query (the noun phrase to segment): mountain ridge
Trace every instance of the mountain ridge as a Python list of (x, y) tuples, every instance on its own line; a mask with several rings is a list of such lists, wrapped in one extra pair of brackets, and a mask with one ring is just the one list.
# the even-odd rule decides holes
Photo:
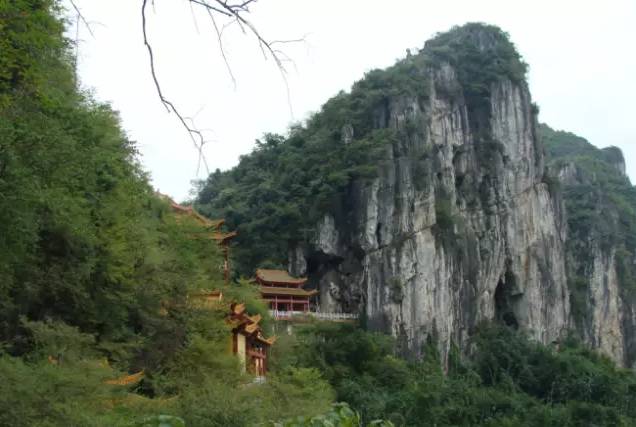
[[(469, 24), (435, 36), (418, 54), (408, 56), (389, 69), (371, 71), (348, 92), (335, 96), (305, 125), (291, 129), (289, 137), (269, 135), (233, 170), (213, 174), (203, 186), (196, 204), (206, 213), (226, 217), (244, 239), (236, 255), (244, 275), (257, 266), (286, 266), (295, 274), (308, 274), (310, 285), (320, 291), (319, 307), (331, 311), (360, 311), (370, 328), (394, 335), (404, 353), (419, 357), (425, 343), (434, 339), (445, 358), (454, 343), (467, 352), (470, 334), (481, 321), (494, 320), (522, 329), (544, 344), (559, 342), (573, 329), (589, 344), (602, 350), (624, 365), (633, 364), (632, 329), (615, 309), (611, 330), (600, 329), (597, 322), (584, 327), (575, 318), (583, 306), (586, 313), (600, 306), (591, 300), (595, 281), (586, 274), (587, 302), (571, 307), (581, 299), (572, 284), (576, 269), (571, 259), (581, 254), (567, 249), (573, 235), (567, 195), (560, 184), (566, 178), (551, 159), (559, 148), (567, 154), (571, 148), (551, 144), (551, 134), (537, 122), (538, 108), (532, 101), (525, 77), (527, 67), (506, 34), (497, 28), (481, 24)], [(622, 154), (614, 148), (598, 151), (618, 174), (625, 170)], [(596, 151), (572, 137), (566, 144), (596, 155)], [(619, 336), (611, 345), (602, 344), (604, 333)], [(547, 156), (541, 139), (547, 140)], [(612, 296), (617, 308), (620, 298)]]

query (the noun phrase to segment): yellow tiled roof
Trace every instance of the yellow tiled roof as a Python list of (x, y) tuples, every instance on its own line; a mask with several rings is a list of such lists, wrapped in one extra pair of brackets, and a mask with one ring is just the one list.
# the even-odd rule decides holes
[(308, 280), (305, 278), (295, 278), (289, 275), (287, 271), (283, 270), (257, 269), (256, 274), (257, 278), (264, 282), (271, 283), (279, 283), (300, 285), (304, 284)]
[(259, 329), (259, 325), (255, 323), (252, 323), (245, 326), (245, 331), (250, 334), (254, 333), (255, 332)]
[(276, 342), (277, 338), (276, 336), (273, 336), (267, 339), (262, 336), (258, 336), (257, 339), (262, 342), (266, 344), (271, 346), (272, 345)]
[(205, 227), (217, 230), (224, 224), (225, 220), (223, 219), (209, 219), (199, 213), (191, 206), (184, 206), (177, 203), (171, 198), (168, 196), (157, 192), (157, 196), (167, 201), (175, 212), (183, 215), (187, 215), (191, 217)]
[(112, 385), (129, 385), (138, 383), (144, 376), (144, 372), (143, 370), (138, 373), (121, 377), (116, 379), (110, 380), (105, 381), (105, 384)]
[(243, 303), (239, 304), (235, 304), (231, 307), (232, 311), (232, 314), (239, 315), (245, 312), (245, 304)]

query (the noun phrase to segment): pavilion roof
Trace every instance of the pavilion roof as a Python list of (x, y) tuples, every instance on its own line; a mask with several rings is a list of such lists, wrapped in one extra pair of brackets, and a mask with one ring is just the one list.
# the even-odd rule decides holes
[(144, 372), (143, 370), (139, 372), (134, 374), (124, 376), (116, 379), (108, 380), (104, 381), (105, 384), (112, 385), (120, 385), (124, 386), (138, 383), (144, 376)]
[(192, 218), (201, 225), (207, 228), (210, 228), (218, 231), (225, 221), (224, 219), (210, 219), (204, 216), (199, 213), (191, 206), (184, 206), (177, 203), (171, 198), (168, 196), (157, 192), (158, 197), (162, 198), (168, 202), (175, 213), (188, 216)]
[(261, 286), (261, 293), (265, 295), (273, 295), (296, 296), (303, 296), (310, 297), (317, 294), (319, 292), (315, 290), (307, 290), (300, 288), (289, 288), (279, 287)]
[(235, 231), (233, 231), (228, 233), (216, 232), (212, 233), (212, 234), (211, 238), (216, 241), (220, 243), (226, 242), (227, 241), (237, 236), (239, 234)]
[(231, 314), (236, 315), (240, 315), (244, 313), (246, 308), (244, 303), (238, 304), (239, 303), (235, 303), (231, 305)]
[(251, 322), (257, 324), (262, 320), (262, 316), (259, 314), (255, 314), (257, 315), (249, 316), (248, 316)]
[(261, 335), (259, 334), (257, 337), (258, 340), (270, 346), (274, 344), (277, 339), (276, 335), (271, 337), (266, 339)]
[(244, 329), (249, 334), (251, 334), (258, 331), (260, 327), (258, 324), (254, 323), (249, 323), (251, 324), (247, 324)]
[(283, 270), (261, 269), (257, 269), (256, 272), (257, 279), (263, 282), (270, 283), (287, 284), (300, 285), (304, 284), (307, 280), (307, 278), (295, 278), (289, 275), (287, 271)]
[(245, 304), (232, 303), (230, 316), (227, 320), (228, 322), (234, 330), (245, 335), (249, 335), (268, 345), (272, 345), (276, 339), (275, 337), (265, 339), (262, 334), (262, 329), (260, 323), (262, 317), (259, 313), (251, 316), (247, 315)]

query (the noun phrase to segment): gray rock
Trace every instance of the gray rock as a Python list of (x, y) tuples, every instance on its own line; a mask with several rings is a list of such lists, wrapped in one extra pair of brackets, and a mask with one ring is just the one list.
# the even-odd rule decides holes
[(552, 196), (542, 179), (545, 172), (543, 150), (536, 138), (536, 122), (531, 110), (531, 98), (526, 85), (504, 81), (491, 88), (490, 142), (479, 141), (471, 131), (468, 111), (462, 99), (457, 103), (458, 82), (453, 67), (446, 65), (431, 71), (430, 96), (424, 106), (415, 98), (404, 96), (392, 98), (386, 108), (376, 112), (376, 124), (394, 129), (400, 137), (387, 151), (378, 176), (372, 183), (354, 185), (347, 197), (351, 209), (345, 215), (327, 215), (319, 224), (315, 239), (305, 253), (311, 282), (320, 289), (320, 305), (322, 310), (362, 312), (370, 329), (385, 331), (396, 336), (405, 353), (419, 357), (429, 336), (435, 339), (442, 354), (446, 357), (452, 342), (468, 350), (468, 340), (480, 322), (497, 318), (526, 331), (537, 340), (546, 344), (561, 340), (570, 326), (570, 308), (565, 265), (563, 220), (560, 200)]

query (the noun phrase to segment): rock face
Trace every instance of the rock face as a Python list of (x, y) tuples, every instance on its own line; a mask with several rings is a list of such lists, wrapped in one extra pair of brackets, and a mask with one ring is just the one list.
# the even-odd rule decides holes
[[(320, 290), (320, 309), (326, 311), (361, 311), (369, 328), (392, 333), (405, 353), (418, 356), (427, 342), (435, 342), (445, 356), (453, 343), (467, 349), (468, 339), (482, 321), (496, 319), (525, 331), (544, 344), (556, 342), (566, 334), (571, 321), (565, 257), (566, 226), (560, 198), (543, 180), (546, 170), (543, 148), (537, 137), (537, 125), (527, 84), (502, 78), (488, 87), (487, 116), (473, 110), (464, 96), (457, 69), (447, 63), (439, 67), (427, 69), (428, 76), (421, 88), (427, 97), (404, 95), (394, 96), (374, 113), (376, 127), (391, 129), (396, 136), (379, 168), (379, 176), (370, 183), (351, 185), (340, 206), (324, 217), (313, 240), (291, 250), (290, 270), (297, 274), (307, 272), (311, 283)], [(480, 34), (477, 38), (479, 49), (488, 49), (488, 38)], [(608, 324), (599, 318), (597, 336), (603, 335)], [(617, 338), (609, 347), (619, 346), (621, 339)]]
[(604, 353), (608, 355), (618, 363), (623, 364), (625, 360), (625, 337), (623, 331), (623, 323), (629, 320), (625, 317), (625, 308), (620, 293), (620, 289), (615, 261), (615, 249), (611, 250), (609, 254), (603, 252), (599, 247), (593, 246), (589, 248), (593, 261), (589, 267), (588, 314), (586, 323), (582, 329), (585, 340), (594, 348), (600, 349)]
[[(620, 365), (632, 367), (636, 359), (635, 335), (636, 331), (634, 295), (628, 290), (636, 264), (633, 243), (633, 231), (624, 226), (634, 220), (621, 207), (630, 205), (628, 195), (636, 196), (636, 191), (631, 185), (625, 173), (625, 165), (621, 151), (613, 147), (599, 150), (591, 146), (584, 146), (579, 141), (578, 146), (590, 152), (586, 158), (577, 158), (573, 153), (556, 155), (551, 165), (552, 173), (558, 177), (564, 192), (569, 219), (569, 231), (566, 246), (566, 263), (568, 279), (572, 295), (572, 327), (578, 331), (582, 339), (593, 348), (600, 350)], [(548, 128), (548, 139), (552, 136), (569, 139), (567, 133), (558, 134)], [(620, 203), (616, 204), (617, 196)]]
[(505, 33), (485, 24), (469, 24), (435, 36), (416, 54), (411, 54), (386, 70), (372, 70), (349, 91), (337, 94), (303, 125), (293, 128), (287, 137), (269, 135), (231, 171), (212, 173), (197, 199), (197, 206), (212, 217), (222, 217), (239, 230), (240, 244), (234, 254), (243, 275), (260, 266), (279, 266), (287, 256), (290, 273), (309, 277), (309, 285), (319, 289), (319, 309), (328, 312), (360, 313), (365, 326), (394, 335), (403, 354), (418, 357), (434, 343), (445, 357), (454, 344), (467, 354), (471, 351), (471, 337), (481, 322), (493, 320), (522, 330), (544, 344), (556, 343), (571, 332), (626, 367), (636, 362), (636, 191), (625, 174), (625, 161), (619, 148), (611, 147), (600, 150), (579, 136), (540, 125), (525, 79), (526, 67)]

